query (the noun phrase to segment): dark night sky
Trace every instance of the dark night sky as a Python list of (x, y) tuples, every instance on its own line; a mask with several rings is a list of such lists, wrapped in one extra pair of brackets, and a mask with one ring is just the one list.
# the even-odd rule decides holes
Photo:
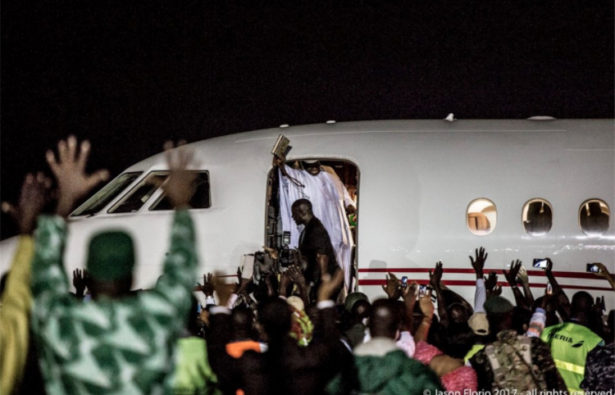
[[(248, 1), (226, 0), (195, 1), (53, 0), (4, 0), (2, 4), (1, 121), (1, 199), (15, 201), (25, 172), (46, 169), (43, 152), (71, 133), (93, 141), (92, 168), (106, 167), (115, 175), (126, 167), (159, 151), (164, 140), (184, 138), (193, 141), (226, 134), (289, 124), (378, 119), (441, 119), (453, 111), (457, 118), (526, 118), (533, 115), (550, 115), (560, 118), (613, 118), (614, 106), (614, 0), (576, 1), (429, 1), (423, 2), (376, 0)], [(2, 216), (2, 239), (14, 232)]]

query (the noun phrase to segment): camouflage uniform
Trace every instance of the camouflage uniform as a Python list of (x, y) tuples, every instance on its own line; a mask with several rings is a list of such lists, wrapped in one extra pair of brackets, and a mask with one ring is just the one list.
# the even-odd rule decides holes
[(586, 391), (602, 391), (606, 392), (615, 388), (615, 342), (605, 346), (598, 346), (588, 353), (586, 362), (584, 379), (581, 383), (581, 388)]
[[(531, 337), (531, 350), (532, 364), (538, 367), (538, 371), (543, 374), (539, 381), (544, 382), (547, 390), (554, 390), (567, 392), (567, 388), (555, 365), (549, 348), (543, 341), (535, 337)], [(485, 349), (481, 349), (470, 360), (470, 361), (477, 374), (479, 390), (493, 392), (494, 375), (492, 367), (485, 353)], [(498, 333), (498, 340), (505, 342), (513, 342), (518, 335), (515, 330), (509, 330)]]
[(69, 283), (62, 262), (62, 256), (66, 239), (66, 222), (60, 217), (41, 217), (36, 237), (36, 250), (33, 262), (32, 278), (33, 298), (32, 323), (33, 331), (41, 349), (41, 366), (48, 394), (160, 394), (165, 392), (164, 386), (174, 368), (173, 361), (174, 345), (185, 323), (191, 304), (191, 291), (194, 281), (197, 262), (193, 223), (187, 211), (179, 211), (175, 213), (172, 229), (170, 250), (164, 265), (164, 275), (153, 290), (119, 300), (112, 300), (105, 298), (87, 303), (80, 302), (69, 294)]

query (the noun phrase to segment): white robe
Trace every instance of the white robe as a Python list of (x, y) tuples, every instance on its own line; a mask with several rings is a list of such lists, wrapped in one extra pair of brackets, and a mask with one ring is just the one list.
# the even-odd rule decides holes
[(290, 248), (298, 248), (300, 232), (292, 217), (292, 205), (296, 200), (304, 198), (312, 203), (314, 216), (318, 218), (323, 224), (328, 233), (339, 264), (344, 271), (346, 287), (350, 284), (351, 255), (353, 243), (352, 236), (344, 205), (344, 197), (339, 195), (335, 181), (331, 175), (323, 171), (314, 177), (305, 171), (293, 169), (286, 165), (285, 169), (288, 175), (294, 178), (303, 184), (306, 188), (300, 188), (293, 183), (279, 171), (280, 209), (283, 231), (289, 231), (291, 235)]

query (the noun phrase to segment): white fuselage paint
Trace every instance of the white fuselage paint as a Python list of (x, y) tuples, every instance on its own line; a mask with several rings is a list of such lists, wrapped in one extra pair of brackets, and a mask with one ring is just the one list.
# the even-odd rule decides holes
[[(486, 269), (505, 270), (513, 259), (521, 259), (530, 271), (533, 258), (552, 257), (555, 272), (572, 272), (558, 279), (561, 285), (608, 289), (606, 280), (585, 274), (585, 263), (602, 262), (613, 272), (615, 261), (615, 231), (611, 217), (609, 230), (600, 237), (588, 238), (581, 231), (578, 216), (580, 204), (590, 198), (603, 199), (613, 211), (615, 204), (614, 120), (474, 120), (450, 122), (427, 120), (358, 122), (311, 125), (242, 133), (192, 143), (199, 164), (194, 169), (209, 170), (212, 208), (192, 211), (197, 229), (200, 260), (199, 273), (218, 271), (234, 275), (241, 256), (261, 249), (265, 239), (265, 217), (267, 177), (271, 167), (271, 148), (281, 132), (290, 139), (292, 148), (288, 159), (319, 158), (347, 160), (357, 165), (360, 171), (359, 196), (358, 260), (360, 289), (373, 297), (384, 294), (380, 286), (387, 270), (418, 280), (428, 280), (427, 272), (439, 259), (445, 264), (444, 280), (451, 280), (450, 287), (472, 302), (474, 289), (470, 284), (475, 279), (468, 258), (477, 247), (484, 246), (489, 253)], [(147, 288), (157, 280), (168, 244), (171, 212), (149, 211), (149, 206), (160, 195), (160, 190), (135, 214), (110, 214), (106, 212), (149, 172), (166, 168), (163, 155), (156, 155), (131, 167), (125, 171), (143, 171), (142, 176), (93, 217), (72, 219), (65, 261), (67, 273), (85, 266), (87, 243), (93, 233), (108, 228), (125, 228), (135, 236), (138, 254), (135, 288)], [(524, 203), (533, 198), (544, 198), (553, 206), (553, 227), (546, 236), (532, 237), (525, 232), (521, 219)], [(490, 199), (497, 206), (497, 224), (494, 231), (485, 237), (472, 234), (466, 224), (466, 210), (470, 201), (481, 197)], [(15, 238), (0, 243), (1, 270), (7, 271), (15, 246)], [(615, 308), (615, 295), (612, 291), (594, 290), (593, 294), (605, 294), (608, 308)], [(546, 279), (539, 270), (529, 277), (532, 283), (545, 284)], [(533, 287), (534, 296), (542, 295), (544, 287)], [(567, 289), (569, 296), (577, 290)], [(513, 298), (506, 289), (504, 295)]]

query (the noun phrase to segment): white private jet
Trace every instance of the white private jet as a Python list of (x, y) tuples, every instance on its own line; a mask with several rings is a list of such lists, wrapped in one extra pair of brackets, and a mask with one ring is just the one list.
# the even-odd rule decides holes
[[(357, 189), (358, 222), (356, 227), (355, 276), (354, 288), (375, 297), (381, 294), (387, 271), (425, 284), (436, 261), (444, 262), (444, 284), (473, 303), (475, 278), (467, 256), (483, 245), (489, 253), (485, 271), (507, 269), (513, 259), (521, 259), (527, 267), (535, 296), (543, 294), (547, 280), (542, 269), (531, 267), (535, 259), (551, 257), (558, 282), (570, 294), (582, 289), (606, 297), (607, 308), (615, 308), (615, 295), (606, 280), (588, 271), (588, 263), (600, 262), (615, 273), (615, 232), (609, 212), (615, 201), (615, 181), (614, 120), (555, 120), (545, 116), (525, 120), (425, 120), (328, 123), (269, 129), (225, 136), (190, 144), (198, 159), (199, 187), (192, 204), (198, 235), (200, 274), (219, 270), (233, 277), (242, 256), (269, 247), (279, 247), (282, 239), (278, 218), (277, 173), (272, 167), (271, 148), (281, 133), (290, 139), (292, 147), (287, 160), (316, 159), (335, 169), (342, 182)], [(159, 186), (167, 174), (164, 155), (158, 154), (131, 166), (72, 213), (65, 263), (67, 273), (85, 266), (88, 241), (93, 233), (108, 228), (121, 228), (133, 233), (137, 247), (136, 288), (149, 288), (159, 276), (168, 243), (172, 211)], [(14, 238), (0, 243), (2, 273), (8, 269), (16, 243)], [(504, 294), (512, 300), (512, 294), (505, 285)]]

